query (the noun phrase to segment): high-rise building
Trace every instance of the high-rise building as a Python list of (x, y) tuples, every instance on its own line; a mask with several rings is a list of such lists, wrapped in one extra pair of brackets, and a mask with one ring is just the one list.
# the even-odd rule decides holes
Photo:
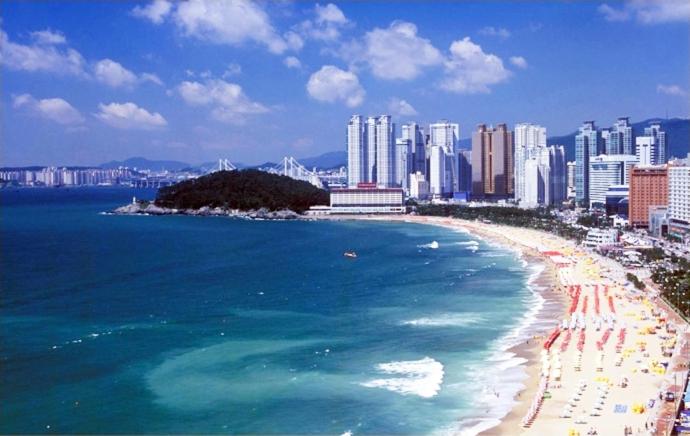
[(515, 126), (514, 133), (515, 150), (514, 155), (515, 201), (520, 202), (525, 194), (525, 162), (529, 159), (535, 159), (541, 153), (541, 149), (546, 147), (546, 128), (528, 123), (520, 123)]
[(459, 150), (457, 159), (458, 165), (458, 192), (471, 192), (472, 188), (472, 167), (471, 163), (472, 161), (471, 157), (472, 153), (471, 150)]
[(669, 181), (668, 190), (669, 234), (686, 240), (690, 239), (690, 166), (669, 166), (668, 171), (668, 179)]
[(416, 123), (413, 122), (402, 125), (401, 130), (401, 138), (409, 140), (411, 145), (412, 151), (414, 158), (412, 162), (412, 170), (415, 172), (419, 171), (426, 176), (426, 159), (427, 157), (425, 149), (425, 142), (423, 129), (421, 129)]
[(565, 151), (563, 146), (538, 147), (536, 154), (532, 157), (525, 160), (524, 169), (524, 192), (520, 204), (527, 207), (535, 207), (539, 205), (557, 205), (561, 203), (565, 200), (566, 192), (566, 172)]
[(395, 127), (389, 115), (383, 115), (379, 117), (368, 117), (365, 122), (361, 115), (353, 115), (348, 123), (347, 132), (348, 167), (348, 186), (355, 187), (360, 183), (374, 183), (382, 187), (391, 187), (395, 185)]
[(630, 155), (636, 153), (633, 147), (635, 144), (632, 126), (630, 125), (628, 117), (619, 117), (610, 130), (605, 141), (605, 148), (606, 154), (625, 154)]
[(377, 118), (369, 116), (366, 121), (366, 142), (365, 146), (366, 153), (365, 178), (364, 182), (371, 183), (377, 183), (377, 157), (376, 134)]
[(446, 184), (446, 151), (444, 146), (436, 145), (431, 147), (429, 170), (429, 186), (430, 194), (435, 197), (441, 197), (448, 193), (448, 188)]
[(602, 141), (594, 121), (585, 121), (580, 128), (575, 140), (575, 156), (576, 160), (575, 175), (575, 198), (577, 203), (585, 204), (589, 203), (588, 193), (589, 191), (589, 163), (590, 157), (599, 156), (602, 152)]
[(662, 131), (660, 123), (653, 123), (649, 127), (644, 128), (644, 136), (648, 137), (652, 137), (655, 139), (656, 149), (656, 164), (664, 164), (668, 162), (669, 157), (669, 150), (666, 136), (666, 132)]
[(567, 199), (575, 198), (575, 181), (576, 161), (568, 161), (567, 164)]
[(429, 183), (421, 172), (418, 171), (410, 174), (410, 190), (409, 197), (419, 199), (424, 199), (428, 198), (429, 192)]
[(513, 150), (513, 132), (507, 129), (506, 124), (500, 124), (495, 128), (487, 128), (485, 124), (480, 124), (472, 136), (472, 196), (478, 198), (506, 198), (513, 195), (514, 191), (513, 184), (514, 159)]
[(445, 119), (429, 125), (430, 146), (444, 146), (453, 153), (455, 152), (459, 138), (459, 124), (451, 123)]
[(412, 152), (411, 140), (402, 138), (398, 138), (396, 141), (395, 154), (395, 184), (403, 189), (407, 194), (409, 191), (409, 179), (410, 175), (413, 171), (413, 158), (414, 156)]
[(650, 207), (664, 206), (668, 206), (668, 177), (666, 165), (654, 166), (636, 167), (631, 170), (629, 188), (629, 222), (632, 227), (649, 227), (649, 219)]
[(645, 166), (654, 165), (658, 162), (657, 156), (656, 143), (656, 139), (652, 136), (640, 136), (636, 138), (636, 155), (640, 166)]
[(636, 157), (632, 155), (600, 155), (591, 158), (589, 162), (589, 190), (587, 198), (589, 199), (589, 207), (597, 206), (601, 206), (605, 205), (606, 193), (609, 187), (615, 185), (628, 185), (630, 171), (637, 162)]
[(367, 149), (366, 145), (367, 137), (366, 125), (361, 115), (353, 115), (348, 123), (347, 130), (348, 177), (348, 186), (352, 187), (356, 187), (358, 183), (367, 182), (365, 169), (367, 162)]

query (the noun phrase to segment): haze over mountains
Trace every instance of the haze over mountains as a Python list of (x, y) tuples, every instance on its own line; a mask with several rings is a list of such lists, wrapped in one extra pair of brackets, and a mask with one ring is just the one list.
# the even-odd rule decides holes
[[(690, 140), (690, 119), (674, 118), (670, 119), (652, 118), (642, 121), (631, 123), (636, 134), (641, 134), (645, 128), (652, 122), (659, 122), (666, 133), (671, 156), (684, 158), (689, 152)], [(134, 157), (121, 161), (113, 161), (102, 164), (102, 168), (116, 168), (120, 166), (134, 167), (156, 171), (166, 170), (175, 171), (186, 168), (203, 168), (207, 169), (215, 166), (216, 162), (210, 162), (199, 165), (193, 165), (188, 163), (170, 160), (151, 160), (141, 157)], [(297, 158), (299, 162), (307, 168), (329, 169), (347, 165), (347, 155), (346, 150), (340, 151), (330, 151), (317, 156)], [(548, 145), (556, 144), (565, 146), (567, 159), (571, 161), (575, 159), (574, 152), (576, 131), (569, 134), (560, 136), (550, 136), (547, 140)], [(270, 166), (277, 165), (273, 162), (266, 162), (256, 165), (250, 165), (239, 162), (232, 162), (239, 168), (249, 168)], [(464, 138), (459, 141), (459, 148), (464, 149), (471, 149), (471, 138)], [(598, 125), (599, 129), (611, 126), (605, 125)]]

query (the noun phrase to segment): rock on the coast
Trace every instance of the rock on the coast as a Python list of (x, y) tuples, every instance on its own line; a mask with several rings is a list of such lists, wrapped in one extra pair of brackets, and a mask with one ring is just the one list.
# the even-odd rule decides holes
[(227, 209), (219, 207), (212, 208), (208, 206), (204, 206), (198, 209), (173, 209), (161, 207), (151, 203), (140, 202), (118, 207), (113, 212), (114, 214), (125, 215), (173, 215), (210, 216), (225, 216), (249, 219), (272, 220), (289, 220), (302, 218), (301, 216), (292, 210), (287, 210), (271, 211), (265, 208), (255, 210), (243, 211), (235, 209)]

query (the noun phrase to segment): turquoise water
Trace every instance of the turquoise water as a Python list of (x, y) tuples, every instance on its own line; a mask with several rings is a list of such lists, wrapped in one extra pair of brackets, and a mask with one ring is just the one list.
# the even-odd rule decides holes
[[(0, 320), (0, 433), (355, 433), (417, 434), (479, 428), (504, 412), (523, 375), (517, 359), (502, 350), (525, 333), (524, 311), (540, 299), (527, 286), (531, 270), (514, 254), (467, 235), (432, 226), (365, 222), (254, 222), (221, 218), (120, 216), (98, 214), (138, 197), (154, 197), (154, 192), (112, 188), (77, 189), (31, 189), (0, 192), (1, 293)], [(355, 261), (342, 256), (343, 251), (353, 249), (359, 254)], [(437, 250), (424, 246), (434, 240), (440, 242)]]

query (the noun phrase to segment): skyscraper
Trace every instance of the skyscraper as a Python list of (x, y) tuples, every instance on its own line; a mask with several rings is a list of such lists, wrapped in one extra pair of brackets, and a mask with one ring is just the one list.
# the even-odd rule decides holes
[(575, 198), (575, 178), (576, 162), (570, 160), (567, 164), (567, 199)]
[(459, 150), (457, 159), (458, 165), (458, 192), (471, 192), (472, 188), (472, 164), (471, 166), (472, 158), (471, 159), (472, 154), (471, 150)]
[(409, 140), (411, 145), (411, 152), (415, 155), (412, 164), (412, 171), (416, 172), (420, 172), (425, 175), (426, 173), (426, 158), (424, 133), (417, 123), (412, 122), (402, 125), (401, 130), (401, 138), (404, 139)]
[(670, 166), (668, 169), (668, 178), (669, 182), (668, 195), (669, 233), (677, 237), (682, 238), (687, 241), (690, 237), (690, 166)]
[(563, 146), (536, 147), (534, 155), (524, 161), (524, 181), (523, 196), (519, 204), (529, 207), (535, 207), (539, 205), (558, 205), (564, 201), (566, 193), (566, 172), (565, 151)]
[(485, 124), (480, 124), (472, 136), (472, 195), (477, 198), (491, 197), (498, 198), (505, 198), (513, 194), (513, 174), (514, 170), (513, 155), (513, 132), (507, 129), (506, 124), (500, 124), (495, 128), (487, 128)]
[(589, 208), (598, 205), (604, 206), (607, 189), (614, 185), (628, 185), (630, 172), (637, 161), (635, 155), (599, 155), (589, 159), (589, 189), (588, 194)]
[(606, 154), (614, 155), (615, 154), (625, 154), (630, 155), (635, 154), (633, 133), (632, 126), (630, 125), (628, 117), (620, 117), (613, 125), (605, 141), (605, 148)]
[(393, 187), (395, 184), (395, 126), (390, 115), (382, 115), (377, 119), (376, 126), (376, 182), (379, 187)]
[(411, 144), (411, 140), (402, 138), (396, 139), (395, 154), (395, 184), (403, 188), (403, 189), (407, 194), (409, 191), (409, 177), (412, 172), (413, 160), (413, 156)]
[(666, 135), (666, 132), (662, 131), (660, 123), (652, 123), (649, 127), (644, 128), (644, 137), (650, 137), (654, 138), (656, 157), (656, 164), (664, 164), (668, 162), (669, 156), (669, 152)]
[(594, 121), (585, 121), (580, 128), (575, 140), (575, 156), (576, 160), (575, 175), (575, 198), (577, 203), (585, 204), (589, 204), (588, 192), (589, 194), (589, 163), (590, 157), (600, 155), (603, 150), (601, 138), (597, 129)]
[(546, 128), (528, 123), (520, 123), (515, 126), (514, 134), (515, 140), (515, 162), (514, 166), (515, 190), (515, 200), (518, 202), (523, 199), (525, 190), (525, 162), (529, 159), (533, 159), (541, 152), (540, 149), (546, 147)]
[(359, 115), (353, 115), (348, 123), (347, 132), (348, 172), (348, 186), (355, 187), (360, 183), (376, 183), (380, 186), (390, 187), (395, 185), (395, 144), (394, 139), (395, 127), (389, 115), (383, 115), (378, 118), (374, 117), (368, 117), (365, 123), (363, 117)]
[(365, 169), (366, 165), (367, 154), (366, 139), (367, 141), (366, 125), (361, 115), (353, 115), (347, 125), (347, 143), (348, 165), (348, 186), (352, 187), (356, 187), (358, 183), (366, 181)]
[(446, 154), (445, 147), (439, 145), (431, 146), (430, 160), (429, 181), (430, 194), (435, 197), (440, 197), (447, 193), (446, 178)]
[(658, 160), (657, 154), (656, 139), (652, 136), (640, 136), (636, 138), (636, 156), (638, 159), (640, 166), (646, 166), (655, 165)]

